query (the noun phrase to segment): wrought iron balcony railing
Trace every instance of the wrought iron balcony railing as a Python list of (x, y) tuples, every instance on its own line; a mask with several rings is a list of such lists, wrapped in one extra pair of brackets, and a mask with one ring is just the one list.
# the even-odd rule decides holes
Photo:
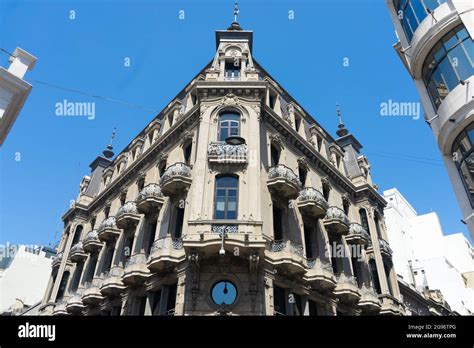
[(270, 250), (273, 252), (277, 252), (288, 251), (300, 256), (304, 257), (304, 255), (303, 246), (295, 243), (289, 240), (277, 240), (279, 241), (275, 241), (271, 242), (270, 246)]
[(160, 180), (161, 185), (165, 184), (168, 181), (174, 177), (184, 177), (191, 178), (191, 168), (186, 164), (181, 162), (177, 162), (168, 167), (165, 171)]
[(282, 178), (292, 183), (298, 187), (302, 187), (302, 184), (298, 177), (291, 168), (288, 167), (282, 164), (277, 164), (279, 165), (274, 166), (269, 169), (268, 177), (269, 179)]
[(208, 147), (208, 157), (210, 162), (227, 163), (243, 163), (247, 162), (248, 149), (246, 144), (234, 145), (228, 144), (222, 141), (217, 142), (211, 142)]

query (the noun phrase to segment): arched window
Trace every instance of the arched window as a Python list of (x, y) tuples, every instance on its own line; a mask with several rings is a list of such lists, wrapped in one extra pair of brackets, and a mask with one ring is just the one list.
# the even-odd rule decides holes
[(75, 231), (73, 239), (72, 244), (73, 245), (80, 241), (81, 234), (83, 229), (83, 227), (82, 225), (78, 225), (75, 230)]
[(223, 112), (225, 113), (220, 114), (219, 121), (219, 133), (218, 135), (219, 141), (225, 141), (228, 137), (233, 136), (240, 136), (240, 115), (237, 113), (227, 112)]
[(214, 219), (237, 219), (238, 188), (238, 177), (229, 175), (224, 175), (216, 178), (215, 198), (215, 202)]

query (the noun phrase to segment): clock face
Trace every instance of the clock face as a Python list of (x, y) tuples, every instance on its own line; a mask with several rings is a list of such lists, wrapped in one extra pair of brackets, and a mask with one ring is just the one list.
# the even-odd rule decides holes
[(237, 297), (237, 289), (233, 283), (227, 280), (217, 282), (212, 288), (211, 291), (211, 297), (214, 303), (218, 305), (230, 305), (234, 303)]

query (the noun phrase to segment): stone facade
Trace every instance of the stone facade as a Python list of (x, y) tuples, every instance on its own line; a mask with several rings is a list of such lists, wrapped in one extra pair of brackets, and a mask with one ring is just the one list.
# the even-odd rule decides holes
[(77, 203), (63, 215), (65, 228), (59, 248), (62, 256), (55, 264), (41, 310), (45, 314), (128, 315), (323, 315), (403, 314), (396, 274), (392, 264), (390, 247), (387, 242), (383, 214), (386, 203), (371, 181), (369, 160), (360, 153), (361, 144), (340, 124), (337, 140), (328, 134), (252, 57), (253, 32), (244, 30), (235, 21), (228, 29), (216, 32), (217, 51), (214, 58), (126, 148), (112, 160), (99, 156), (91, 165), (91, 174), (82, 180)]

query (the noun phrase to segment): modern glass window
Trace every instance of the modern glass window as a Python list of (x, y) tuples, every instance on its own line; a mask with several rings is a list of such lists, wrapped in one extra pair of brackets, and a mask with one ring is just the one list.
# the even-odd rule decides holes
[(236, 60), (237, 61), (226, 61), (225, 64), (225, 79), (230, 80), (236, 80), (240, 79), (241, 69), (240, 65), (240, 61)]
[(222, 113), (219, 118), (219, 141), (225, 141), (228, 137), (233, 136), (239, 136), (240, 132), (240, 115), (236, 113)]
[(471, 207), (474, 207), (474, 121), (460, 133), (453, 143), (452, 152), (453, 160), (457, 168), (466, 191), (466, 193), (470, 201)]
[(394, 0), (394, 5), (397, 15), (406, 34), (408, 41), (410, 42), (417, 28), (422, 21), (440, 5), (446, 2), (446, 0)]
[(237, 297), (237, 289), (235, 285), (231, 282), (227, 280), (223, 280), (218, 282), (212, 287), (211, 292), (211, 298), (214, 303), (219, 306), (224, 305), (232, 305), (236, 301)]
[(474, 75), (474, 43), (464, 27), (461, 25), (449, 32), (435, 45), (428, 55), (423, 66), (423, 80), (427, 89), (435, 109), (439, 107), (444, 98), (457, 86), (463, 81)]
[(234, 176), (225, 176), (220, 176), (216, 178), (215, 201), (215, 206), (214, 219), (237, 219), (238, 188), (238, 177)]

